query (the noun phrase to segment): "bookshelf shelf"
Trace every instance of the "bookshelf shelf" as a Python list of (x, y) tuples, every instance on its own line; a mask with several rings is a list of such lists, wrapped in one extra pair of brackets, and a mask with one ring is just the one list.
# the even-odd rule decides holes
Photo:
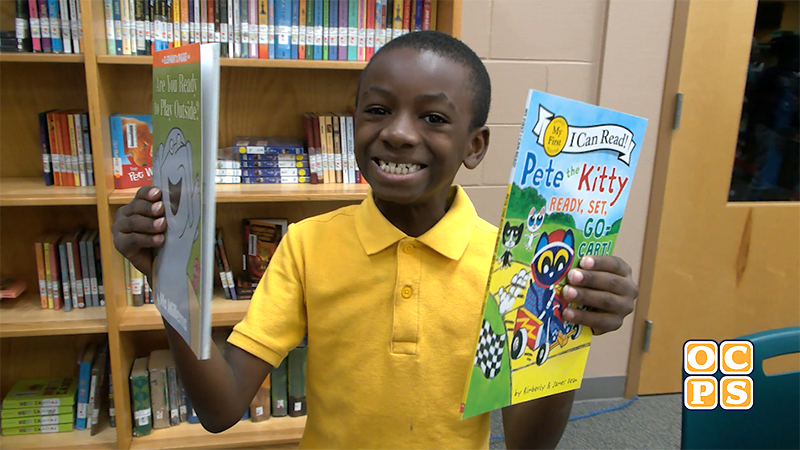
[[(365, 198), (368, 191), (368, 185), (364, 184), (234, 184), (228, 185), (218, 184), (216, 188), (216, 199), (218, 203), (278, 202), (315, 201), (357, 201)], [(118, 189), (111, 193), (108, 200), (110, 204), (125, 205), (133, 198), (137, 189)]]
[(21, 62), (44, 63), (83, 63), (85, 59), (83, 54), (56, 54), (34, 53), (0, 53), (0, 62)]
[[(119, 322), (119, 327), (120, 331), (134, 331), (163, 329), (163, 322), (160, 314), (153, 303), (138, 307), (128, 306), (123, 313)], [(234, 325), (243, 319), (250, 304), (250, 300), (243, 300), (239, 301), (229, 300), (220, 295), (213, 298), (212, 303), (212, 326), (230, 326)]]
[(163, 450), (178, 449), (201, 449), (224, 448), (259, 447), (296, 443), (301, 439), (306, 423), (306, 417), (274, 417), (262, 422), (241, 421), (226, 431), (218, 434), (209, 433), (199, 424), (192, 424), (184, 423), (174, 427), (163, 429), (153, 430), (150, 435), (133, 439), (129, 449), (133, 450), (158, 448)]
[(45, 336), (79, 334), (106, 333), (107, 329), (106, 311), (105, 307), (95, 307), (72, 310), (72, 311), (41, 309), (37, 286), (28, 286), (28, 290), (22, 295), (15, 299), (3, 299), (0, 303), (0, 338), (31, 336)]
[(85, 187), (45, 186), (41, 177), (34, 178), (0, 178), (0, 206), (42, 206), (65, 205), (96, 205), (97, 201), (94, 186)]
[(75, 430), (71, 432), (12, 436), (6, 436), (0, 437), (0, 448), (7, 450), (25, 449), (36, 450), (54, 449), (65, 450), (109, 450), (116, 449), (116, 428), (107, 427), (94, 436), (91, 436), (89, 430)]
[[(221, 58), (220, 63), (222, 67), (247, 67), (266, 68), (319, 69), (348, 70), (361, 70), (365, 68), (367, 63), (366, 61), (289, 60), (262, 59), (250, 58)], [(98, 64), (125, 65), (152, 65), (152, 56), (130, 56), (108, 55), (98, 55), (96, 58)]]

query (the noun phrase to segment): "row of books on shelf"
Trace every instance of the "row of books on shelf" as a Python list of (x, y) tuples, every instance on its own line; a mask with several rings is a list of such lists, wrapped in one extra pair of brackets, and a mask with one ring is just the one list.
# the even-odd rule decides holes
[(50, 110), (38, 114), (40, 144), (43, 166), (43, 176), (46, 186), (91, 186), (95, 184), (91, 141), (90, 137), (88, 112), (79, 110)]
[(81, 0), (16, 0), (15, 32), (16, 40), (16, 51), (21, 52), (68, 53), (82, 53), (83, 43), (82, 39), (83, 35), (81, 16)]
[[(133, 436), (138, 437), (147, 436), (155, 429), (162, 429), (178, 426), (183, 423), (196, 424), (199, 420), (181, 381), (171, 351), (166, 349), (152, 351), (148, 356), (135, 359), (129, 375), (131, 394), (131, 411), (133, 415)], [(293, 349), (283, 361), (265, 380), (241, 419), (259, 422), (274, 417), (299, 417), (307, 414), (305, 391), (307, 348), (305, 340), (297, 348)], [(222, 352), (226, 346), (225, 336), (216, 333), (214, 340)]]
[(113, 387), (110, 372), (109, 349), (107, 341), (99, 344), (90, 343), (85, 346), (77, 363), (78, 375), (73, 377), (29, 379), (17, 381), (2, 401), (2, 436), (12, 435), (69, 432), (76, 430), (91, 429), (90, 434), (95, 435), (100, 431), (107, 416), (111, 426), (115, 426)]
[(48, 233), (40, 236), (34, 244), (37, 264), (39, 295), (42, 309), (64, 310), (68, 311), (90, 307), (105, 306), (105, 298), (98, 229), (79, 229), (68, 234)]
[(438, 0), (143, 0), (104, 0), (107, 51), (109, 55), (148, 55), (158, 50), (196, 43), (220, 43), (221, 56), (239, 58), (330, 60), (367, 61), (387, 42), (409, 32), (435, 29)]
[[(354, 155), (354, 117), (349, 114), (317, 114), (310, 113), (302, 115), (305, 143), (299, 139), (280, 137), (261, 137), (239, 136), (232, 146), (219, 149), (215, 180), (217, 184), (310, 183), (346, 183), (350, 184), (367, 183), (362, 178)], [(152, 185), (152, 115), (138, 115), (114, 114), (110, 118), (110, 129), (115, 187), (122, 189)]]

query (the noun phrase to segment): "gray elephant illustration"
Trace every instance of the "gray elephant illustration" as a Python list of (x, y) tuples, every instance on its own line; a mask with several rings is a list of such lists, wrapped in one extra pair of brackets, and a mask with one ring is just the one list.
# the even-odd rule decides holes
[(157, 288), (156, 300), (181, 327), (176, 328), (193, 349), (199, 349), (199, 326), (200, 322), (199, 303), (197, 291), (187, 273), (194, 244), (199, 237), (201, 216), (200, 176), (194, 176), (191, 143), (186, 141), (182, 131), (178, 128), (172, 128), (163, 144), (159, 144), (154, 160), (153, 175), (155, 185), (161, 188), (167, 226), (164, 245), (159, 251), (155, 261), (154, 282)]

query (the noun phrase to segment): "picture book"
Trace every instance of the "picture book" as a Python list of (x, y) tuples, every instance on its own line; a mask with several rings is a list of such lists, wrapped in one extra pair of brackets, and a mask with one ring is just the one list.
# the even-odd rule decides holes
[(211, 319), (210, 312), (214, 284), (215, 212), (215, 176), (217, 153), (220, 64), (218, 43), (210, 44), (191, 44), (154, 53), (153, 72), (153, 135), (154, 150), (153, 183), (162, 190), (167, 224), (164, 243), (156, 255), (152, 283), (158, 310), (171, 326), (176, 329), (200, 359), (207, 359), (210, 354)]
[(110, 117), (110, 128), (115, 187), (120, 189), (133, 188), (150, 185), (152, 181), (152, 160), (153, 128), (151, 115), (135, 115), (115, 114)]
[(76, 403), (76, 396), (78, 388), (78, 378), (53, 378), (51, 379), (36, 379), (22, 380), (15, 383), (2, 402), (2, 406), (3, 410), (16, 408), (45, 407), (55, 407), (73, 405)]
[(561, 292), (568, 272), (586, 255), (612, 255), (630, 190), (646, 126), (646, 119), (532, 90), (528, 97), (484, 300), (482, 319), (476, 334), (474, 363), (469, 370), (461, 413), (466, 418), (503, 407), (580, 388), (593, 331), (563, 320), (561, 314), (568, 305)]
[(264, 274), (282, 238), (286, 234), (288, 227), (288, 221), (284, 219), (245, 219), (243, 222), (243, 234), (244, 242), (246, 246), (243, 267), (245, 273), (249, 280), (256, 282), (260, 280)]

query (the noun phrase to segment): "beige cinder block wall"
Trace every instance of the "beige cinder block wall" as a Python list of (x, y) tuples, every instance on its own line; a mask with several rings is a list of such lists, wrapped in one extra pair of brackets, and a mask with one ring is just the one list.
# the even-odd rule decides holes
[[(493, 100), (489, 120), (491, 131), (490, 151), (483, 164), (473, 171), (463, 170), (456, 181), (466, 188), (481, 216), (492, 223), (499, 223), (510, 168), (515, 151), (527, 90), (532, 88), (615, 109), (647, 118), (648, 128), (615, 253), (630, 264), (638, 281), (648, 207), (656, 139), (672, 22), (674, 0), (463, 0), (462, 21), (462, 39), (483, 58), (493, 82)], [(631, 349), (632, 314), (619, 331), (594, 339), (586, 369), (583, 398), (621, 396)]]

